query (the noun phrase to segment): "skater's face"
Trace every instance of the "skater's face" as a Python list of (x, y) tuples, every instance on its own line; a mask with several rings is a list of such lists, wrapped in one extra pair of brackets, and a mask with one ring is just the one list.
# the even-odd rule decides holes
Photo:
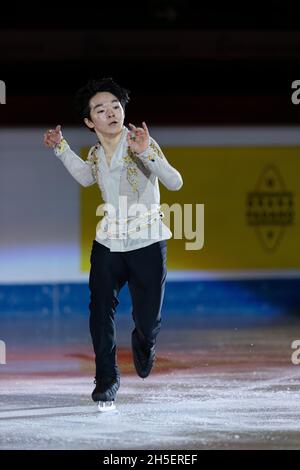
[(109, 92), (99, 92), (91, 98), (89, 103), (90, 107), (90, 119), (85, 118), (84, 121), (87, 126), (99, 133), (114, 135), (119, 133), (122, 129), (124, 121), (124, 110), (116, 96)]

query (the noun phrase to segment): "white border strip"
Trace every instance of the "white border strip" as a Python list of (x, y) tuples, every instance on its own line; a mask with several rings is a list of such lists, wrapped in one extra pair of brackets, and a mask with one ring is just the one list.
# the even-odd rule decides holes
[[(198, 127), (168, 126), (164, 127), (152, 126), (150, 122), (147, 122), (150, 133), (158, 141), (161, 146), (244, 146), (300, 146), (300, 126), (292, 126), (286, 127), (282, 126), (256, 127), (220, 126), (211, 127), (199, 126)], [(35, 145), (42, 149), (43, 145), (42, 139), (46, 128), (0, 128), (0, 152), (7, 150), (12, 148), (12, 141), (14, 150), (23, 149), (24, 147), (31, 148)], [(62, 130), (65, 137), (69, 142), (73, 149), (77, 150), (85, 146), (91, 146), (95, 144), (95, 136), (83, 127), (63, 127)], [(128, 127), (127, 123), (124, 124)]]
[(264, 279), (262, 280), (271, 279), (300, 279), (300, 269), (287, 269), (265, 270), (266, 269), (258, 270), (252, 270), (205, 270), (198, 271), (196, 270), (186, 270), (182, 271), (180, 270), (168, 271), (167, 280), (172, 281), (183, 281), (187, 280), (190, 281), (213, 280), (251, 280)]
[[(217, 281), (222, 280), (227, 281), (253, 280), (292, 279), (300, 279), (300, 270), (298, 269), (289, 270), (285, 269), (277, 270), (250, 270), (246, 271), (238, 270), (229, 270), (231, 271), (217, 270), (214, 271), (210, 270), (205, 271), (189, 270), (169, 270), (167, 274), (167, 281), (175, 282), (194, 281), (204, 281), (208, 280), (213, 281)], [(88, 273), (82, 273), (73, 277), (59, 277), (48, 276), (47, 279), (41, 277), (33, 279), (29, 281), (11, 279), (6, 281), (0, 281), (0, 286), (12, 285), (61, 284), (80, 284), (88, 282)]]

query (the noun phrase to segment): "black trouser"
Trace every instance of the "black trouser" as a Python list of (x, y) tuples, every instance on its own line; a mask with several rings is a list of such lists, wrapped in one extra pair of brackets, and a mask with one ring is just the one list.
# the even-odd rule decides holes
[(90, 259), (91, 265), (89, 280), (90, 296), (90, 330), (95, 354), (96, 370), (96, 379), (107, 377), (113, 377), (119, 374), (116, 358), (116, 336), (114, 316), (119, 301), (117, 295), (127, 281), (132, 301), (132, 314), (137, 335), (142, 345), (151, 347), (155, 344), (157, 335), (160, 329), (161, 319), (161, 309), (163, 300), (167, 270), (166, 264), (167, 254), (167, 244), (166, 240), (156, 242), (145, 247), (125, 252), (111, 252), (108, 248), (94, 240)]

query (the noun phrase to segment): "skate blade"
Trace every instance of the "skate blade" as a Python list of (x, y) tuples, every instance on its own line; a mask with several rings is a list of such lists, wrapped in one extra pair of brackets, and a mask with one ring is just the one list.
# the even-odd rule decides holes
[(99, 401), (101, 402), (98, 402), (98, 411), (102, 412), (106, 412), (115, 410), (116, 409), (115, 405), (113, 401), (103, 402)]

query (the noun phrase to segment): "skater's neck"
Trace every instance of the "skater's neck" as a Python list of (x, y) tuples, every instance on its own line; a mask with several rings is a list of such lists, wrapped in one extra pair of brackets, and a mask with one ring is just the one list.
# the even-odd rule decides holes
[(101, 133), (97, 132), (97, 134), (99, 141), (103, 148), (106, 155), (112, 155), (114, 152), (119, 143), (122, 136), (122, 131), (121, 131), (117, 134), (109, 134)]

